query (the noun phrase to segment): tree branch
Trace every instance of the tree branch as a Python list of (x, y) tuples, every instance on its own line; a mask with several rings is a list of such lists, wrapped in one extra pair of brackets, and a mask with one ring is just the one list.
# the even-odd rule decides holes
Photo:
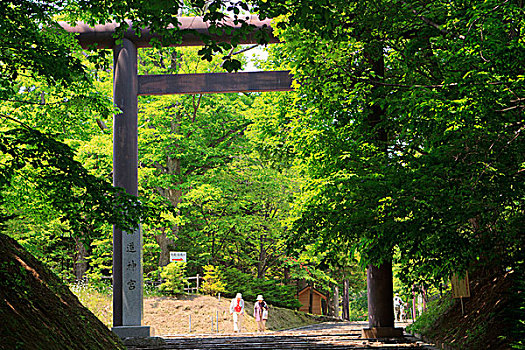
[[(408, 7), (414, 14), (426, 24), (439, 30), (443, 35), (447, 35), (452, 34), (450, 31), (440, 28), (442, 27), (426, 17), (422, 15), (415, 9), (410, 5), (404, 1), (401, 1), (401, 3)], [(458, 38), (464, 40), (466, 36), (462, 35), (456, 35)]]

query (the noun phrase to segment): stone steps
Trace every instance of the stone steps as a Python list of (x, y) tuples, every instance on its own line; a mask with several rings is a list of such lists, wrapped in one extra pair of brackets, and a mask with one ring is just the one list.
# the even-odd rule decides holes
[(204, 350), (231, 350), (235, 349), (242, 350), (267, 349), (276, 350), (281, 349), (285, 350), (289, 349), (308, 350), (340, 350), (357, 349), (361, 350), (380, 349), (396, 350), (409, 349), (429, 349), (421, 344), (413, 340), (407, 338), (378, 340), (376, 339), (360, 339), (358, 333), (349, 333), (345, 334), (308, 334), (286, 335), (236, 336), (230, 336), (174, 337), (164, 338), (165, 344), (153, 347), (147, 346), (128, 345), (128, 350), (135, 350), (146, 349), (150, 350), (157, 349)]
[(268, 332), (263, 334), (253, 333), (229, 334), (198, 334), (176, 335), (164, 335), (163, 338), (157, 338), (162, 342), (155, 344), (125, 342), (129, 350), (255, 350), (259, 349), (266, 350), (287, 350), (291, 349), (300, 350), (379, 350), (383, 349), (390, 350), (416, 350), (420, 349), (431, 350), (436, 349), (406, 334), (403, 338), (381, 339), (361, 339), (361, 331), (366, 324), (355, 322), (329, 322), (291, 330)]

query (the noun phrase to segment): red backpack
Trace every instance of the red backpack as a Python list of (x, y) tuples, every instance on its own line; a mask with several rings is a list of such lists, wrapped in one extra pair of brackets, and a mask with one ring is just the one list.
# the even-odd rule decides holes
[(235, 312), (241, 312), (242, 309), (240, 305), (240, 299), (237, 299), (237, 304), (234, 308)]

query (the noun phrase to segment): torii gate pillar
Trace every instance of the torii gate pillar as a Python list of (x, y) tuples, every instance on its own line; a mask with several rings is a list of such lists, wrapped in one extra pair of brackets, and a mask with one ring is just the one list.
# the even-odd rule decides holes
[(380, 338), (403, 337), (403, 328), (395, 328), (394, 322), (393, 293), (392, 266), (391, 259), (378, 266), (369, 265), (367, 271), (367, 286), (369, 327), (362, 330), (362, 338)]
[[(137, 46), (128, 39), (124, 38), (121, 45), (114, 47), (113, 94), (115, 104), (121, 112), (115, 115), (113, 120), (113, 182), (115, 186), (124, 188), (128, 194), (138, 196), (138, 99)], [(142, 233), (140, 228), (132, 232), (125, 232), (115, 227), (113, 227), (113, 331), (122, 338), (129, 337), (150, 337), (150, 326), (142, 326), (143, 310)]]

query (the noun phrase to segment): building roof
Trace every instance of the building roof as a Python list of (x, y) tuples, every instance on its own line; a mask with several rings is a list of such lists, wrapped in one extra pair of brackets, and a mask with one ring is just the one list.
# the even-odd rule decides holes
[[(309, 293), (310, 286), (307, 286), (301, 290), (297, 293), (298, 296), (304, 294), (308, 292)], [(314, 288), (313, 289), (313, 293), (318, 295), (322, 298), (326, 300), (327, 298), (327, 296), (326, 296)]]

